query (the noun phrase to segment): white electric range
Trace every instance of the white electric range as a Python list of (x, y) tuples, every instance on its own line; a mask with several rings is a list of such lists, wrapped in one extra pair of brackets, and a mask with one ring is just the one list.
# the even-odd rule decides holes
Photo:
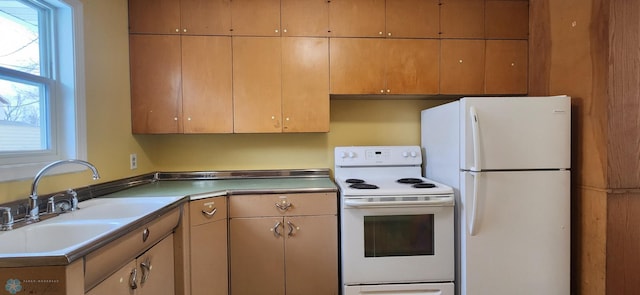
[(335, 179), (340, 189), (341, 209), (341, 256), (343, 295), (350, 295), (375, 293), (379, 295), (403, 293), (454, 295), (454, 199), (452, 187), (421, 177), (422, 156), (419, 146), (351, 146), (335, 148)]

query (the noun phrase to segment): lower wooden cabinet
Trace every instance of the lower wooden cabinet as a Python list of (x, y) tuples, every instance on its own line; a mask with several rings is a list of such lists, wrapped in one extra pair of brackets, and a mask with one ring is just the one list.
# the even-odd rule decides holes
[[(338, 294), (338, 275), (337, 208), (336, 194), (323, 194), (262, 195), (256, 196), (236, 196), (230, 199), (229, 241), (230, 249), (230, 294), (237, 295), (259, 294), (264, 295), (307, 294)], [(265, 210), (246, 210), (248, 204), (266, 207)], [(309, 202), (305, 202), (305, 196), (309, 198)]]
[(190, 202), (190, 219), (191, 231), (190, 235), (191, 271), (191, 295), (228, 295), (228, 273), (227, 240), (227, 214), (226, 197), (222, 196), (194, 201)]
[(172, 295), (175, 293), (174, 286), (175, 282), (174, 271), (174, 258), (173, 235), (170, 235), (141, 255), (128, 263), (95, 287), (86, 293), (88, 295), (141, 295), (145, 294), (154, 295)]

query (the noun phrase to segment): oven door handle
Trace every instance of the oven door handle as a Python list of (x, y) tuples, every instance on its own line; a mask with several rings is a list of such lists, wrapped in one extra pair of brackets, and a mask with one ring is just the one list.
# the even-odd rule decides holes
[(434, 200), (412, 201), (375, 201), (373, 202), (356, 199), (345, 199), (343, 204), (347, 207), (366, 208), (377, 207), (375, 208), (386, 207), (402, 207), (425, 206), (452, 206), (454, 205), (453, 201), (449, 199), (443, 200)]

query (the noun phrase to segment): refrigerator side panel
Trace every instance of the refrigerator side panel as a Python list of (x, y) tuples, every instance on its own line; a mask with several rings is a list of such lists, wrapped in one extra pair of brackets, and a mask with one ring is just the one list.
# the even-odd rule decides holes
[(421, 143), (423, 158), (423, 176), (453, 187), (458, 187), (459, 175), (459, 151), (460, 147), (459, 138), (459, 101), (449, 103), (421, 111)]
[[(466, 223), (461, 226), (461, 237), (463, 246), (462, 263), (461, 295), (519, 294), (524, 295), (565, 295), (570, 293), (570, 171), (531, 171), (489, 172), (475, 173), (478, 180), (475, 187), (472, 173), (464, 172), (462, 176), (464, 183), (462, 187), (462, 212)], [(477, 189), (475, 235), (470, 235), (469, 224), (473, 218), (473, 189)]]
[[(570, 98), (566, 96), (555, 96), (553, 97), (468, 97), (460, 99), (461, 127), (461, 142), (463, 149), (461, 156), (462, 168), (466, 170), (472, 167), (478, 170), (508, 170), (570, 168), (570, 127), (571, 113)], [(476, 113), (477, 124), (474, 124), (471, 113)], [(474, 131), (477, 135), (474, 141)], [(479, 159), (475, 159), (476, 154)]]

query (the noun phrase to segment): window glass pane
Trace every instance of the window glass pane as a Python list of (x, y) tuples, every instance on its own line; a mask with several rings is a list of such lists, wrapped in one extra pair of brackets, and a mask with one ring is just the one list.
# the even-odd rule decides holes
[(36, 151), (48, 149), (48, 136), (46, 118), (43, 114), (42, 110), (46, 106), (45, 91), (45, 86), (33, 85), (0, 79), (0, 153), (4, 152), (21, 151)]
[(11, 0), (0, 0), (0, 34), (1, 38), (0, 47), (0, 66), (36, 75), (40, 75), (41, 71), (40, 48), (39, 19), (38, 10), (23, 4), (19, 1)]
[(365, 257), (411, 256), (426, 255), (434, 255), (434, 214), (427, 214), (423, 215), (404, 215), (382, 216), (364, 216), (364, 235)]

